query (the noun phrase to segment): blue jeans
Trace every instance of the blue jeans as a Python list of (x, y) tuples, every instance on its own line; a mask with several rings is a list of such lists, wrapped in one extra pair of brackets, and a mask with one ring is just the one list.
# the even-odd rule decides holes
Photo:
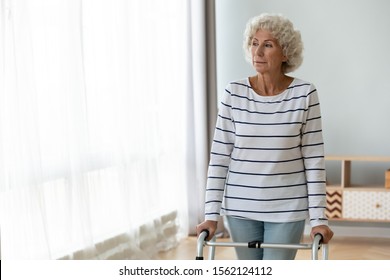
[[(281, 223), (275, 223), (236, 218), (227, 215), (227, 222), (229, 227), (229, 231), (233, 242), (242, 242), (259, 241), (263, 243), (278, 243), (299, 244), (302, 237), (305, 225), (305, 220), (295, 222)], [(238, 259), (251, 260), (292, 260), (296, 257), (297, 249), (279, 249), (269, 248), (259, 249), (240, 247), (235, 248)]]

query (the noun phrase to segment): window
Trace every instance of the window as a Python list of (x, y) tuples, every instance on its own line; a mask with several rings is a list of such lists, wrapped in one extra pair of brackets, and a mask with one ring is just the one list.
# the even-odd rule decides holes
[(186, 155), (187, 49), (187, 0), (134, 0), (130, 1), (88, 0), (81, 1), (43, 0), (27, 1), (5, 1), (1, 8), (4, 19), (1, 28), (2, 71), (0, 105), (0, 198), (1, 258), (6, 259), (48, 259), (65, 257), (79, 251), (93, 251), (89, 257), (96, 257), (96, 244), (123, 234), (127, 235), (129, 246), (140, 246), (139, 227), (148, 223), (156, 227), (156, 219), (164, 214), (185, 212)]

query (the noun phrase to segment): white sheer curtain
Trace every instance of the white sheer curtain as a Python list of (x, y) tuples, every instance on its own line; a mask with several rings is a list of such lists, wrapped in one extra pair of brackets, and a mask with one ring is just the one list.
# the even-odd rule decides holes
[(188, 110), (192, 97), (191, 46), (188, 39), (190, 2), (181, 0), (2, 0), (1, 4), (0, 137), (0, 205), (1, 259), (55, 259), (59, 258), (82, 259), (151, 259), (157, 251), (172, 247), (188, 229), (188, 216), (186, 188), (197, 160), (193, 158), (196, 151), (189, 147), (196, 131), (188, 126), (194, 122), (193, 110)]

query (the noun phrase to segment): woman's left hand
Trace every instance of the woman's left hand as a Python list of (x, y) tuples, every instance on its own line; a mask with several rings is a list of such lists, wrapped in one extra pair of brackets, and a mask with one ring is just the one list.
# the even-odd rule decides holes
[(316, 234), (321, 234), (323, 238), (322, 241), (322, 243), (327, 244), (332, 238), (334, 234), (333, 232), (328, 226), (324, 225), (319, 225), (321, 226), (316, 226), (312, 228), (311, 233), (310, 235), (313, 240)]

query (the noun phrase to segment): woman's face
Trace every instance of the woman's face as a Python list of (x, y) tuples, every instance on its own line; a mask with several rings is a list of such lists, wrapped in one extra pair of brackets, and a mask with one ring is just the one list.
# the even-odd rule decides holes
[(250, 48), (252, 57), (252, 64), (257, 72), (261, 74), (277, 74), (282, 73), (282, 63), (288, 60), (283, 54), (282, 49), (276, 39), (272, 36), (269, 31), (259, 29), (255, 34), (252, 39)]

